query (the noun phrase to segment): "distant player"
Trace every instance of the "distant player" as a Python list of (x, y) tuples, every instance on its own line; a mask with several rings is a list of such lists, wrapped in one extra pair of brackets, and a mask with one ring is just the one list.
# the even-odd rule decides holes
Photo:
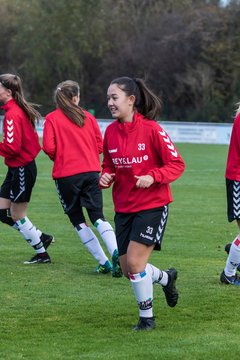
[[(46, 116), (43, 135), (43, 149), (48, 156), (54, 162), (52, 175), (55, 182), (61, 204), (64, 210), (75, 229), (83, 244), (98, 262), (96, 272), (105, 274), (112, 271), (113, 277), (120, 277), (122, 274), (118, 259), (118, 253), (115, 234), (111, 225), (104, 217), (103, 210), (102, 192), (99, 186), (99, 173), (101, 169), (99, 155), (102, 151), (102, 136), (96, 120), (93, 115), (79, 107), (80, 93), (80, 88), (77, 82), (68, 80), (59, 84), (54, 93), (55, 104), (57, 108)], [(88, 216), (103, 240), (112, 258), (112, 264), (108, 259), (101, 246), (98, 239), (87, 223), (83, 212), (83, 208), (87, 209)]]
[[(232, 131), (229, 148), (225, 175), (226, 179), (227, 201), (227, 213), (229, 222), (236, 220), (239, 228), (240, 228), (240, 106), (239, 106), (233, 126)], [(236, 271), (240, 264), (240, 232), (232, 243), (225, 246), (225, 249), (228, 254), (226, 265), (223, 271), (220, 276), (220, 281), (225, 284), (230, 284), (240, 286), (240, 279), (238, 275), (237, 277)]]
[(36, 253), (30, 260), (25, 262), (25, 264), (47, 263), (52, 262), (46, 250), (52, 241), (54, 237), (43, 233), (33, 225), (27, 216), (27, 209), (37, 174), (35, 159), (41, 149), (35, 127), (35, 122), (40, 116), (33, 106), (25, 100), (22, 88), (21, 80), (18, 76), (11, 74), (2, 74), (0, 77), (0, 102), (4, 104), (2, 108), (5, 112), (5, 116), (3, 122), (3, 142), (0, 142), (0, 155), (4, 157), (8, 172), (0, 190), (0, 221), (18, 230), (31, 246), (32, 246)]
[(126, 77), (121, 77), (112, 81), (107, 91), (108, 107), (112, 115), (116, 119), (107, 129), (104, 138), (104, 150), (103, 169), (99, 184), (105, 189), (113, 183), (113, 199), (116, 213), (115, 218), (116, 234), (119, 251), (120, 262), (124, 275), (130, 279), (139, 309), (139, 321), (133, 330), (151, 330), (156, 326), (153, 314), (153, 284), (162, 285), (168, 306), (175, 307), (178, 301), (178, 292), (175, 285), (177, 277), (177, 272), (174, 268), (163, 271), (148, 262), (153, 249), (160, 250), (163, 236), (168, 216), (168, 204), (173, 200), (169, 184), (181, 176), (185, 167), (183, 160), (167, 134), (158, 124), (156, 120), (161, 111), (161, 102), (146, 85), (143, 80)]

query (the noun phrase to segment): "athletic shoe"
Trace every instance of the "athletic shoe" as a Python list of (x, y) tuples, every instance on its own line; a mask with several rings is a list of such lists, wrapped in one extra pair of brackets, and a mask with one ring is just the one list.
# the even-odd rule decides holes
[(116, 248), (112, 256), (112, 276), (115, 277), (122, 277), (123, 274), (121, 269), (119, 261), (119, 257), (117, 249)]
[(53, 236), (48, 234), (42, 233), (42, 235), (40, 237), (41, 240), (45, 249), (46, 250), (53, 241), (54, 243), (54, 238)]
[(40, 253), (33, 256), (29, 261), (25, 261), (24, 264), (28, 264), (45, 263), (51, 263), (51, 259), (48, 254), (47, 252), (43, 253)]
[(137, 325), (133, 327), (133, 330), (136, 331), (146, 330), (148, 331), (153, 330), (156, 326), (154, 317), (148, 318), (140, 317)]
[(229, 284), (233, 285), (240, 286), (240, 280), (239, 276), (236, 275), (232, 276), (226, 276), (225, 272), (223, 271), (220, 276), (220, 281), (225, 284), (226, 284), (230, 285)]
[(177, 290), (175, 285), (177, 277), (177, 270), (174, 268), (170, 268), (172, 269), (166, 270), (166, 271), (168, 275), (168, 282), (166, 286), (162, 286), (164, 292), (167, 303), (170, 307), (175, 307), (178, 301), (178, 290)]
[(225, 248), (225, 252), (228, 254), (229, 254), (231, 245), (231, 243), (227, 243), (229, 244), (226, 244)]
[(104, 274), (108, 273), (112, 271), (112, 265), (110, 261), (108, 260), (107, 260), (104, 265), (99, 264), (96, 269), (95, 271), (98, 273)]

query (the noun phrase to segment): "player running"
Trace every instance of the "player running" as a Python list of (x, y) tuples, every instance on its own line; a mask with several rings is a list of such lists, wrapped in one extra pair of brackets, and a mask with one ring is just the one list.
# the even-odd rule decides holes
[(5, 163), (8, 168), (7, 174), (0, 190), (0, 221), (18, 230), (30, 245), (32, 246), (36, 253), (30, 260), (23, 263), (27, 264), (46, 263), (52, 262), (46, 250), (52, 241), (54, 237), (43, 233), (33, 225), (27, 216), (27, 209), (37, 174), (35, 159), (41, 149), (37, 133), (35, 129), (35, 122), (40, 116), (33, 106), (25, 100), (22, 87), (21, 79), (17, 75), (9, 74), (2, 74), (0, 77), (0, 102), (4, 104), (2, 108), (5, 112), (5, 116), (3, 122), (3, 142), (0, 142), (0, 155), (5, 158)]
[(175, 307), (178, 301), (178, 292), (175, 285), (177, 277), (177, 270), (173, 268), (163, 271), (148, 262), (150, 256), (153, 250), (160, 250), (163, 236), (168, 216), (168, 205), (172, 200), (169, 184), (181, 176), (185, 167), (184, 163), (176, 148), (165, 131), (160, 127), (156, 121), (161, 111), (161, 102), (146, 85), (141, 79), (134, 79), (126, 77), (121, 77), (112, 81), (107, 91), (108, 107), (112, 115), (116, 119), (106, 130), (104, 138), (104, 147), (103, 170), (100, 179), (101, 188), (108, 188), (113, 182), (113, 200), (115, 208), (115, 219), (116, 233), (120, 262), (124, 275), (130, 279), (139, 308), (139, 321), (133, 330), (151, 330), (156, 326), (153, 314), (153, 283), (162, 285), (168, 306)]
[[(99, 186), (99, 182), (100, 162), (99, 155), (102, 151), (102, 136), (96, 120), (93, 115), (79, 107), (80, 95), (80, 88), (78, 83), (73, 81), (68, 80), (59, 84), (54, 93), (54, 97), (57, 109), (46, 116), (43, 135), (43, 149), (50, 159), (54, 161), (52, 175), (55, 182), (61, 204), (64, 210), (79, 236), (83, 244), (98, 262), (96, 271), (103, 274), (111, 272), (114, 277), (119, 277), (123, 275), (118, 260), (118, 253), (115, 234), (111, 225), (104, 217), (103, 210), (102, 192)], [(82, 208), (86, 208), (90, 220), (100, 235), (106, 246), (112, 258), (112, 264), (108, 259), (101, 246), (98, 239), (87, 223)]]

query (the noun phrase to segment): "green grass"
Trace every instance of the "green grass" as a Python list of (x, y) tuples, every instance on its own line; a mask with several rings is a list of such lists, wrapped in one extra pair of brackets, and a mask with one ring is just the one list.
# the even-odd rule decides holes
[[(175, 266), (179, 272), (178, 286), (180, 293), (180, 300), (178, 306), (172, 309), (166, 305), (161, 287), (155, 287), (155, 296), (154, 307), (157, 324), (157, 329), (151, 332), (135, 333), (130, 329), (137, 321), (138, 311), (130, 284), (126, 279), (114, 279), (109, 275), (98, 275), (94, 273), (95, 261), (86, 251), (61, 208), (51, 176), (51, 163), (43, 153), (38, 156), (38, 180), (34, 190), (28, 213), (29, 218), (42, 230), (54, 234), (57, 242), (48, 249), (54, 263), (47, 265), (23, 266), (23, 261), (31, 257), (32, 252), (19, 233), (1, 224), (0, 241), (0, 359), (6, 360), (31, 359), (43, 360), (74, 359), (124, 360), (129, 359), (198, 360), (239, 358), (239, 316), (237, 305), (240, 289), (232, 286), (224, 286), (219, 283), (219, 276), (225, 264), (226, 256), (223, 250), (226, 243), (231, 241), (237, 232), (236, 223), (228, 224), (226, 216), (225, 182), (224, 173), (228, 146), (216, 145), (179, 144), (178, 147), (187, 165), (184, 175), (172, 185), (174, 201), (170, 208), (169, 220), (164, 238), (163, 249), (160, 253), (154, 252), (151, 259), (152, 263), (161, 268)], [(113, 224), (113, 209), (110, 191), (104, 191), (104, 207), (106, 216)], [(1, 182), (7, 169), (1, 164)]]

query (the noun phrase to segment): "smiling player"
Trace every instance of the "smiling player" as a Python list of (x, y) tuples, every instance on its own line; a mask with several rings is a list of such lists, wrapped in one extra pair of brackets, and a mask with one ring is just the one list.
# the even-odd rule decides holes
[(112, 81), (107, 92), (108, 107), (112, 115), (116, 120), (106, 128), (104, 139), (104, 147), (103, 170), (100, 179), (101, 188), (108, 188), (113, 182), (113, 200), (116, 214), (115, 219), (116, 234), (121, 265), (124, 275), (130, 279), (139, 308), (139, 321), (133, 330), (152, 330), (155, 326), (155, 321), (153, 315), (153, 282), (162, 285), (168, 305), (173, 308), (178, 302), (178, 292), (175, 285), (177, 277), (177, 272), (175, 268), (163, 271), (147, 262), (154, 249), (160, 250), (168, 215), (168, 205), (172, 200), (169, 184), (181, 176), (184, 170), (185, 165), (176, 148), (165, 131), (160, 127), (156, 121), (161, 111), (161, 102), (146, 85), (141, 79), (134, 79), (126, 77), (121, 77)]

